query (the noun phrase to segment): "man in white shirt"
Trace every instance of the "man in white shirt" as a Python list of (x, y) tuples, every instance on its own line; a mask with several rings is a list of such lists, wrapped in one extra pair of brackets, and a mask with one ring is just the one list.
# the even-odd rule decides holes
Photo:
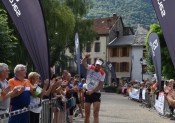
[(100, 108), (101, 96), (100, 90), (102, 89), (104, 82), (105, 77), (105, 73), (101, 68), (103, 61), (101, 60), (96, 60), (95, 66), (93, 65), (89, 65), (87, 64), (87, 60), (90, 56), (90, 54), (88, 53), (86, 53), (85, 57), (82, 61), (82, 62), (84, 66), (87, 71), (86, 81), (86, 85), (85, 102), (85, 123), (90, 123), (90, 111), (91, 105), (93, 102), (94, 116), (94, 123), (99, 123), (99, 112)]
[[(10, 85), (9, 87), (8, 85), (8, 81), (5, 79), (7, 78), (9, 74), (9, 70), (8, 65), (4, 63), (0, 63), (0, 115), (8, 112), (10, 105), (10, 97), (11, 97), (18, 91), (17, 89), (19, 88), (16, 88), (12, 90), (11, 89)], [(2, 119), (1, 118), (0, 123), (8, 123), (8, 118), (4, 118), (6, 119)]]

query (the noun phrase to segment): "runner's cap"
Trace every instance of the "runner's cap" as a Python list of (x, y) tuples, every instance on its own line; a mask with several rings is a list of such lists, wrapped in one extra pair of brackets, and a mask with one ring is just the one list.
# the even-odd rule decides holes
[(103, 63), (102, 61), (98, 59), (99, 60), (96, 60), (95, 66), (97, 64), (101, 66)]

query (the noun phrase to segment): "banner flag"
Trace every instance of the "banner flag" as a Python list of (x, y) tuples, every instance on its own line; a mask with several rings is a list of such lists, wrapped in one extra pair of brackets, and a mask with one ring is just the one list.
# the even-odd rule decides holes
[(111, 73), (111, 77), (112, 75), (111, 79), (115, 81), (117, 84), (116, 74), (115, 70), (111, 62), (109, 60), (106, 64)]
[(79, 38), (78, 33), (76, 33), (75, 36), (75, 44), (76, 56), (76, 60), (78, 71), (78, 73), (81, 79), (80, 66), (81, 63), (80, 58), (80, 51)]
[(40, 5), (40, 1), (38, 0), (2, 0), (2, 1), (6, 8), (16, 27), (18, 31), (21, 36), (25, 46), (27, 49), (36, 68), (40, 74), (43, 81), (44, 80), (49, 78), (50, 69), (49, 68), (49, 62), (48, 43), (45, 26), (44, 19), (41, 6)]
[(150, 34), (148, 38), (148, 42), (151, 50), (151, 54), (153, 62), (155, 69), (156, 74), (158, 83), (158, 89), (161, 90), (161, 54), (160, 47), (159, 38), (157, 34), (153, 32), (153, 33)]
[(175, 43), (175, 33), (174, 35), (175, 29), (175, 14), (173, 13), (175, 10), (175, 6), (174, 8), (175, 2), (175, 0), (152, 0), (153, 5), (157, 16), (160, 23), (161, 27), (163, 31), (164, 36), (169, 52), (174, 66), (175, 68), (175, 47), (174, 49)]

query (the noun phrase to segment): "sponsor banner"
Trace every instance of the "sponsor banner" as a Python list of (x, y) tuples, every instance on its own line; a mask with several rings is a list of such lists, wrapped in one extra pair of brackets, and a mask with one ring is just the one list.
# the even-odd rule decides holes
[(132, 90), (133, 91), (129, 92), (129, 97), (133, 98), (131, 99), (135, 99), (139, 100), (139, 93), (140, 93), (139, 89), (132, 88)]
[(45, 26), (43, 15), (41, 7), (39, 0), (2, 0), (3, 3), (15, 25), (23, 41), (25, 46), (27, 49), (36, 68), (40, 74), (42, 80), (48, 79), (49, 77), (50, 70), (49, 69), (48, 43)]
[(175, 0), (152, 0), (153, 5), (157, 16), (160, 23), (161, 27), (163, 31), (164, 36), (169, 52), (174, 66), (175, 68), (175, 47), (174, 49), (175, 43), (175, 33), (174, 35), (175, 29), (175, 15), (174, 13), (175, 9), (174, 4), (175, 6)]
[(157, 34), (153, 32), (153, 33), (150, 34), (148, 38), (148, 42), (151, 50), (151, 54), (153, 62), (155, 69), (156, 74), (158, 83), (158, 89), (161, 90), (161, 67), (162, 69), (161, 64), (161, 55), (160, 46), (159, 39)]
[(162, 115), (164, 115), (164, 105), (165, 99), (164, 92), (160, 92), (157, 100), (155, 97), (155, 107), (158, 112)]
[(109, 60), (106, 64), (109, 70), (110, 70), (111, 76), (111, 80), (114, 80), (117, 84), (116, 74), (115, 70), (111, 62)]
[(145, 97), (146, 93), (146, 89), (144, 88), (142, 91), (142, 99), (145, 100), (146, 98)]
[(75, 36), (75, 43), (76, 57), (76, 61), (78, 70), (78, 74), (79, 74), (81, 80), (80, 66), (81, 62), (80, 57), (80, 51), (79, 38), (78, 33), (76, 33)]

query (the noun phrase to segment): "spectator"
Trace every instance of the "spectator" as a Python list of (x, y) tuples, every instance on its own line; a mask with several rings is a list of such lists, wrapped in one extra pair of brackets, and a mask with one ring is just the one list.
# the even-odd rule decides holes
[(175, 86), (175, 81), (172, 79), (170, 79), (168, 85), (168, 87), (164, 87), (164, 89), (166, 96), (165, 98), (167, 99), (169, 105), (170, 113), (171, 120), (175, 120), (174, 116), (173, 118), (174, 113), (174, 109), (175, 105), (174, 101), (175, 99), (175, 88), (174, 84)]
[[(47, 92), (46, 90), (49, 84), (49, 81), (47, 80), (45, 80), (43, 89), (40, 87), (39, 86), (37, 87), (35, 92), (34, 95), (30, 95), (30, 106), (38, 105), (41, 104), (41, 99), (44, 95), (48, 95), (50, 93), (51, 89), (47, 89), (49, 90)], [(30, 112), (30, 123), (39, 123), (39, 117), (42, 109), (41, 105), (39, 108), (31, 109)], [(36, 72), (30, 72), (28, 76), (28, 80), (29, 79), (31, 84), (33, 87), (34, 89), (35, 87), (36, 86), (37, 86), (40, 81), (40, 75)], [(53, 82), (51, 82), (51, 84), (49, 88), (52, 88), (53, 84)]]
[[(75, 82), (73, 83), (74, 87), (73, 86), (74, 90), (73, 95), (75, 100), (75, 104), (76, 102), (75, 107), (78, 105), (79, 111), (81, 113), (82, 119), (84, 117), (81, 105), (80, 100), (79, 96), (80, 98), (79, 94), (80, 96), (79, 91), (79, 86), (78, 88), (79, 81), (75, 80), (77, 81), (73, 81)], [(75, 113), (75, 115), (76, 115), (76, 114)]]
[(64, 110), (64, 105), (62, 101), (62, 100), (64, 93), (61, 86), (62, 80), (63, 79), (59, 76), (57, 77), (55, 78), (57, 79), (55, 79), (58, 84), (58, 86), (55, 90), (53, 94), (56, 99), (56, 104), (54, 110), (54, 116), (53, 123), (59, 123), (61, 119), (61, 114)]
[[(3, 114), (8, 112), (10, 105), (10, 97), (14, 96), (17, 92), (19, 88), (20, 90), (20, 87), (17, 88), (17, 87), (12, 90), (11, 89), (9, 85), (8, 87), (8, 82), (6, 78), (7, 78), (9, 74), (9, 70), (8, 65), (4, 63), (0, 63), (0, 114)], [(1, 118), (0, 123), (8, 123), (8, 118), (4, 119), (2, 119)]]
[[(10, 87), (13, 89), (17, 86), (22, 86), (22, 88), (18, 91), (17, 95), (14, 96), (11, 100), (11, 111), (13, 111), (21, 109), (25, 107), (28, 107), (30, 103), (30, 94), (33, 94), (34, 92), (29, 80), (27, 79), (25, 79), (27, 71), (27, 69), (25, 65), (19, 64), (14, 68), (14, 74), (15, 74), (14, 78), (10, 79), (9, 82)], [(27, 112), (11, 117), (10, 116), (9, 123), (28, 123), (29, 121), (29, 112)]]

